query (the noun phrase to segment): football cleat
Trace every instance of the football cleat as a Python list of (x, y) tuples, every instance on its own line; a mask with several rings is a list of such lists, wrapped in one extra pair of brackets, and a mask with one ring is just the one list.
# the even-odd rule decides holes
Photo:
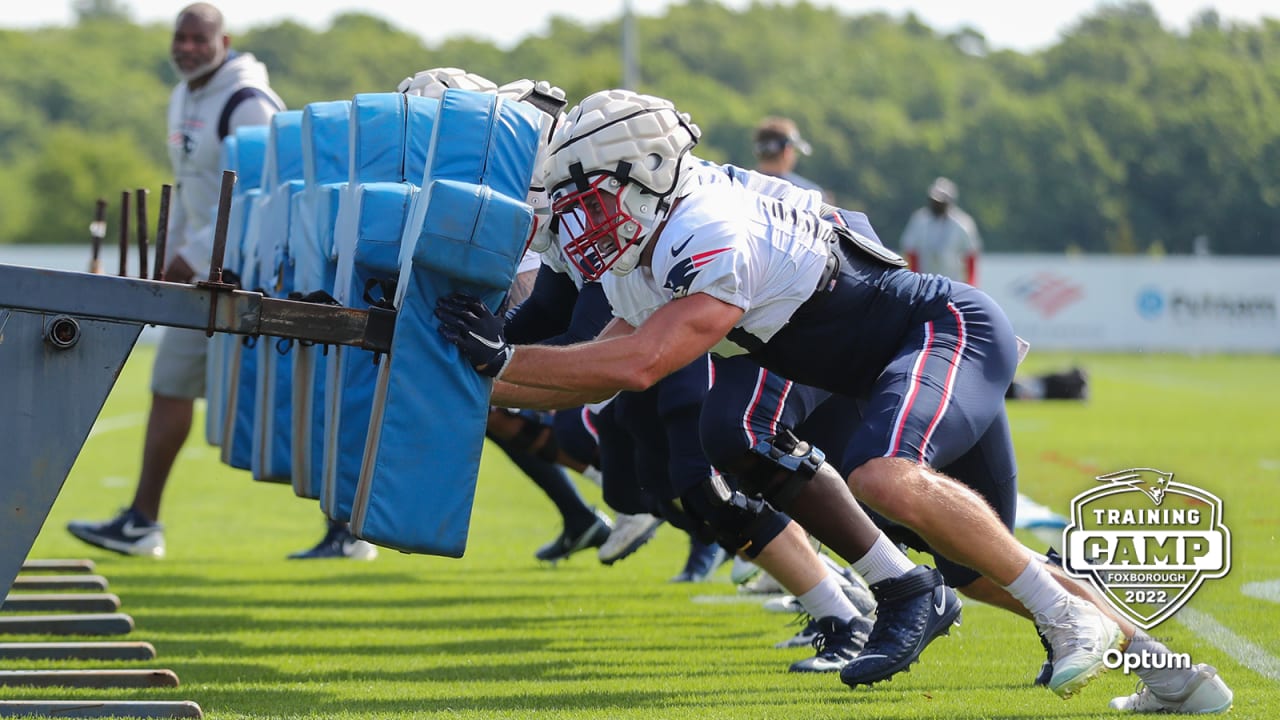
[(635, 552), (652, 538), (664, 520), (649, 514), (626, 514), (618, 513), (615, 519), (613, 528), (605, 542), (599, 547), (598, 558), (602, 564), (611, 565)]
[(800, 629), (791, 637), (775, 644), (775, 648), (782, 649), (798, 647), (811, 646), (819, 632), (818, 620), (805, 613), (801, 612), (797, 617), (795, 624), (801, 625)]
[(946, 585), (940, 573), (933, 568), (918, 566), (900, 576), (874, 584), (871, 589), (878, 602), (877, 617), (862, 652), (841, 670), (841, 681), (850, 686), (870, 684), (887, 679), (916, 661), (927, 646), (940, 635), (948, 634), (951, 625), (959, 620), (962, 603), (952, 589)]
[(1068, 698), (1105, 670), (1104, 656), (1109, 649), (1122, 650), (1125, 644), (1125, 637), (1119, 626), (1093, 605), (1072, 595), (1066, 595), (1046, 614), (1036, 614), (1035, 621), (1038, 629), (1049, 641), (1054, 659), (1052, 674), (1047, 686), (1061, 697)]
[(690, 553), (683, 570), (669, 581), (675, 583), (704, 582), (731, 556), (717, 543), (703, 543), (698, 540), (692, 539)]
[(116, 517), (110, 520), (100, 522), (74, 521), (68, 523), (67, 530), (78, 539), (97, 547), (126, 555), (151, 557), (158, 559), (165, 556), (165, 544), (162, 524), (146, 519), (131, 507), (124, 510)]
[(589, 548), (597, 548), (603, 545), (608, 539), (612, 528), (612, 524), (608, 517), (595, 509), (595, 521), (579, 534), (571, 536), (567, 532), (562, 532), (558, 537), (538, 549), (535, 553), (535, 557), (539, 560), (554, 563), (567, 558), (574, 553)]
[(1114, 698), (1109, 705), (1111, 709), (1124, 712), (1139, 713), (1211, 714), (1226, 712), (1232, 708), (1233, 692), (1219, 677), (1215, 668), (1206, 664), (1197, 664), (1191, 668), (1185, 685), (1178, 691), (1168, 694), (1157, 695), (1151, 688), (1140, 683), (1137, 692), (1131, 695)]
[(1033, 681), (1033, 685), (1037, 687), (1043, 687), (1048, 685), (1053, 673), (1053, 648), (1044, 634), (1037, 631), (1042, 645), (1046, 652), (1046, 657), (1037, 675)]
[(341, 522), (330, 522), (325, 535), (314, 547), (287, 555), (288, 559), (304, 559), (302, 560), (341, 558), (359, 560), (374, 560), (377, 556), (377, 548), (366, 541), (357, 538), (351, 533), (348, 524)]
[(789, 672), (839, 672), (860, 653), (867, 641), (873, 623), (866, 618), (856, 617), (847, 622), (835, 617), (826, 617), (816, 621), (817, 633), (812, 642), (816, 652), (815, 656), (798, 661), (790, 666)]

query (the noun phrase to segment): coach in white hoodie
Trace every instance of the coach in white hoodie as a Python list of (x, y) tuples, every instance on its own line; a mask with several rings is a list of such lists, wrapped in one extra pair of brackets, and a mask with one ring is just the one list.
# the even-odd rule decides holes
[[(172, 282), (193, 282), (207, 277), (212, 247), (213, 226), (220, 192), (222, 140), (241, 126), (264, 125), (285, 105), (269, 87), (267, 70), (250, 54), (232, 52), (222, 13), (209, 3), (195, 3), (184, 8), (176, 19), (171, 46), (171, 61), (181, 80), (173, 90), (168, 109), (168, 149), (175, 176), (175, 200), (169, 221), (169, 253), (165, 279)], [(165, 547), (162, 527), (158, 521), (160, 501), (174, 461), (191, 428), (195, 398), (203, 396), (208, 341), (203, 331), (166, 328), (157, 350), (151, 385), (153, 397), (147, 428), (140, 477), (131, 506), (114, 519), (97, 523), (74, 521), (67, 526), (74, 535), (91, 544), (125, 554), (163, 557)]]

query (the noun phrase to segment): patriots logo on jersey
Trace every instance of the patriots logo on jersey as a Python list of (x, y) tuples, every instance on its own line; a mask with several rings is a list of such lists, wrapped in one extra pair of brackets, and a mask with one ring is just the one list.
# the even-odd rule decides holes
[(700, 269), (709, 263), (717, 256), (730, 250), (730, 247), (713, 250), (695, 254), (676, 263), (668, 273), (663, 288), (672, 292), (673, 298), (681, 298), (687, 295), (692, 284)]

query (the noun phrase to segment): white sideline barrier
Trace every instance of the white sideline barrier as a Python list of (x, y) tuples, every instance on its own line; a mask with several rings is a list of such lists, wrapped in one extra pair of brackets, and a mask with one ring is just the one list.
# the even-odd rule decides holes
[(1034, 350), (1226, 352), (1233, 353), (1280, 352), (1280, 257), (1168, 257), (1031, 255), (988, 254), (979, 261), (979, 286), (1002, 305), (1019, 335), (1031, 343)]

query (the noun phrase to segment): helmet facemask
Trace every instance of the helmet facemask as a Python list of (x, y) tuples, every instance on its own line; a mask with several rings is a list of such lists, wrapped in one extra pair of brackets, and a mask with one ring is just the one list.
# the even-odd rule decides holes
[[(627, 200), (644, 190), (632, 184), (624, 184), (611, 175), (602, 173), (587, 181), (585, 189), (563, 189), (554, 193), (552, 211), (557, 220), (559, 237), (566, 258), (576, 267), (586, 280), (597, 280), (607, 271), (624, 274), (634, 269), (643, 250), (643, 242), (652, 231), (643, 218), (630, 211)], [(647, 205), (654, 206), (658, 199), (649, 195)]]

